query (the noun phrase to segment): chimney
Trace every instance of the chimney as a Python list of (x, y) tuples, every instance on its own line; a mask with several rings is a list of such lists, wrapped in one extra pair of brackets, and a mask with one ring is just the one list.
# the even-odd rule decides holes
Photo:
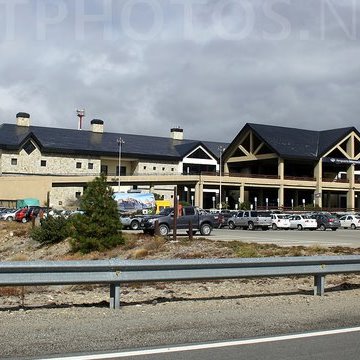
[(99, 119), (93, 119), (91, 122), (91, 128), (92, 132), (97, 133), (103, 133), (104, 131), (104, 121)]
[(29, 127), (30, 125), (30, 114), (24, 112), (20, 112), (16, 114), (16, 122), (17, 126), (22, 126)]
[(175, 128), (172, 128), (171, 131), (171, 138), (174, 140), (183, 140), (184, 136), (183, 138), (183, 129), (182, 129), (179, 127)]

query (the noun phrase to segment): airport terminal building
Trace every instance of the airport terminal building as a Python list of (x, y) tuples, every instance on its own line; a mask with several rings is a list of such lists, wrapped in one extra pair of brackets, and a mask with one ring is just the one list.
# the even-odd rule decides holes
[(248, 202), (254, 206), (265, 208), (291, 208), (313, 204), (325, 209), (358, 210), (360, 206), (358, 195), (360, 187), (360, 133), (353, 127), (317, 131), (249, 123), (244, 125), (230, 143), (186, 139), (182, 128), (172, 128), (168, 137), (160, 137), (143, 135), (106, 132), (104, 122), (98, 119), (91, 120), (90, 130), (67, 129), (32, 126), (29, 113), (17, 113), (16, 122), (0, 124), (0, 205), (8, 206), (18, 199), (31, 197), (39, 199), (43, 205), (48, 201), (53, 208), (68, 208), (81, 196), (89, 181), (102, 173), (106, 174), (108, 182), (116, 190), (141, 189), (154, 192), (171, 199), (175, 186), (180, 200), (205, 208), (219, 207), (219, 203), (234, 210), (243, 202)]

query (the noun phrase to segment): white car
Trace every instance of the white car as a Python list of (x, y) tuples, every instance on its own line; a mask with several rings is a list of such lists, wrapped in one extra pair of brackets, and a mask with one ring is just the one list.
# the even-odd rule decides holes
[(289, 215), (283, 214), (273, 214), (271, 215), (272, 223), (271, 227), (273, 230), (282, 229), (288, 229), (290, 228), (290, 224)]
[(307, 229), (312, 230), (316, 230), (317, 228), (317, 223), (316, 219), (311, 218), (310, 215), (300, 214), (294, 214), (289, 217), (290, 223), (290, 229), (295, 229), (300, 230)]
[(339, 219), (342, 227), (346, 229), (347, 228), (355, 229), (359, 227), (360, 227), (360, 216), (356, 215), (346, 215), (344, 216), (343, 216)]
[(1, 220), (10, 221), (11, 221), (15, 220), (15, 216), (16, 214), (19, 210), (20, 209), (12, 211), (6, 212), (1, 214)]

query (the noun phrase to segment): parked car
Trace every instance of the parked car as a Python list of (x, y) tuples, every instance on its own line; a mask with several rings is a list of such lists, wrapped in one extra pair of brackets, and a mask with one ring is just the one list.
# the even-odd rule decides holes
[(312, 218), (310, 215), (304, 214), (294, 214), (289, 217), (290, 225), (290, 229), (305, 230), (303, 229), (316, 230), (318, 226), (317, 223), (316, 219)]
[(121, 222), (124, 229), (128, 228), (129, 229), (134, 230), (138, 230), (140, 229), (140, 225), (142, 220), (142, 216), (135, 216), (124, 215), (120, 216), (120, 222)]
[(209, 216), (213, 218), (213, 227), (216, 228), (221, 228), (227, 225), (227, 220), (225, 220), (225, 217), (219, 212), (213, 212), (197, 207), (196, 206), (197, 212), (201, 215), (205, 215)]
[(15, 220), (16, 213), (21, 210), (19, 209), (10, 209), (5, 212), (2, 213), (0, 218), (3, 220), (7, 221), (11, 221)]
[(212, 215), (220, 217), (219, 218), (219, 224), (220, 222), (219, 229), (228, 225), (228, 221), (233, 215), (237, 213), (236, 211), (232, 210), (225, 209), (220, 212), (215, 213)]
[(31, 216), (31, 209), (25, 208), (21, 208), (15, 215), (15, 219), (16, 221), (25, 223), (30, 220)]
[(281, 214), (273, 213), (271, 216), (272, 222), (271, 227), (273, 230), (282, 229), (286, 229), (286, 230), (290, 229), (290, 224), (289, 215), (285, 214)]
[(318, 214), (313, 214), (312, 216), (317, 222), (317, 226), (320, 230), (324, 231), (327, 229), (331, 229), (332, 231), (336, 231), (341, 225), (340, 220), (336, 217), (333, 215), (329, 213), (316, 213)]
[(40, 212), (42, 208), (39, 206), (28, 206), (30, 207), (25, 207), (16, 212), (15, 216), (15, 220), (19, 222), (25, 223), (37, 217)]
[(249, 230), (253, 230), (257, 228), (261, 228), (263, 230), (268, 230), (272, 223), (271, 217), (271, 213), (264, 211), (239, 211), (229, 218), (228, 223), (229, 229), (234, 229), (237, 227), (241, 227)]
[(346, 215), (339, 218), (341, 226), (342, 227), (346, 229), (348, 228), (355, 229), (359, 227), (360, 227), (360, 216), (358, 215)]
[[(192, 222), (193, 232), (195, 235), (196, 231), (200, 231), (201, 235), (207, 236), (211, 234), (212, 230), (214, 227), (214, 218), (212, 214), (203, 213), (202, 211), (194, 207), (190, 206), (184, 206), (179, 209), (177, 220), (177, 229), (189, 229), (189, 223)], [(155, 233), (155, 223), (157, 220), (159, 228), (159, 232), (161, 236), (167, 236), (173, 228), (174, 220), (174, 208), (165, 208), (161, 213), (157, 215), (151, 216), (145, 216), (141, 224), (141, 228), (143, 229), (144, 233), (153, 234)], [(171, 211), (166, 215), (162, 215), (165, 210)]]

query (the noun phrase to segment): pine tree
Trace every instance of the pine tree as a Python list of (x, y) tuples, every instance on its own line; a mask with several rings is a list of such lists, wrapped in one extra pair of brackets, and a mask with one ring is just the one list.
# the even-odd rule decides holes
[(81, 199), (81, 209), (84, 210), (84, 214), (78, 215), (73, 219), (73, 238), (71, 242), (73, 251), (79, 251), (83, 253), (87, 253), (93, 251), (101, 251), (115, 247), (123, 242), (121, 230), (121, 225), (116, 202), (113, 198), (113, 191), (106, 181), (106, 176), (102, 174), (89, 183)]

